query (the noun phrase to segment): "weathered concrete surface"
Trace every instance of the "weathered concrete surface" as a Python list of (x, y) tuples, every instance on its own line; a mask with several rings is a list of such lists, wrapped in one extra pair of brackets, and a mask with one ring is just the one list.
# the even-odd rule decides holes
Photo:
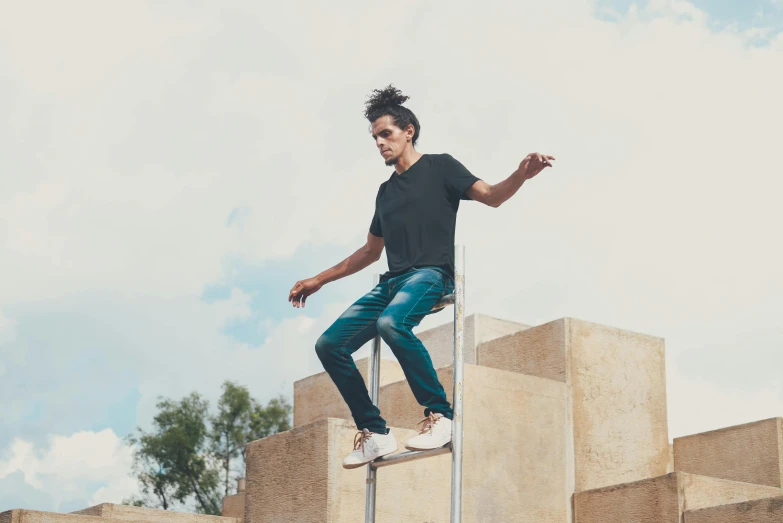
[(664, 339), (570, 318), (564, 318), (478, 345), (478, 360), (482, 366), (498, 368), (564, 382), (569, 387), (570, 447), (574, 456), (573, 491), (577, 492), (666, 474), (671, 469), (667, 418)]
[(706, 477), (679, 472), (674, 472), (659, 477), (577, 493), (574, 498), (575, 523), (681, 523), (684, 512), (720, 505), (783, 495), (783, 490), (778, 488)]
[(71, 513), (73, 515), (95, 516), (103, 519), (104, 523), (107, 518), (113, 521), (155, 523), (185, 523), (190, 522), (199, 523), (238, 523), (236, 518), (198, 514), (129, 506), (108, 503), (104, 503)]
[(775, 497), (762, 499), (685, 512), (684, 517), (684, 523), (778, 523), (783, 522), (783, 497)]
[(687, 436), (674, 439), (675, 470), (726, 479), (779, 487), (783, 487), (783, 417), (769, 419)]
[[(16, 509), (0, 513), (0, 523), (118, 523), (131, 521), (135, 523), (148, 523), (145, 519), (125, 520), (113, 519), (81, 514), (66, 514), (20, 509)], [(181, 521), (193, 521), (195, 520), (182, 520)]]
[[(294, 382), (294, 427), (305, 425), (321, 419), (332, 417), (351, 420), (352, 418), (350, 411), (330, 377), (325, 371)], [(381, 385), (405, 379), (402, 369), (397, 361), (383, 359), (381, 363), (380, 381)], [(355, 362), (369, 389), (369, 366), (370, 358), (361, 358)]]
[[(245, 523), (311, 523), (315, 522), (352, 523), (364, 520), (366, 467), (344, 470), (341, 463), (344, 456), (351, 452), (356, 431), (355, 425), (345, 420), (328, 418), (250, 443), (247, 448)], [(384, 468), (378, 471), (376, 522), (381, 523), (420, 522), (446, 523), (449, 519), (449, 504), (451, 455), (447, 454), (432, 458)], [(415, 431), (392, 428), (402, 452), (405, 440), (415, 435)]]
[(236, 494), (223, 497), (221, 512), (222, 516), (236, 518), (239, 523), (244, 519), (245, 501), (246, 495), (244, 491)]
[[(567, 429), (565, 384), (537, 377), (467, 364), (464, 376), (463, 477), (463, 521), (500, 522), (567, 522), (570, 504), (566, 481), (569, 468), (566, 446)], [(383, 386), (380, 393), (380, 410), (390, 425), (413, 429), (423, 417), (423, 407), (418, 405), (406, 381)], [(453, 387), (453, 368), (438, 369), (438, 377), (446, 389), (450, 400)], [(436, 480), (447, 484), (449, 476), (444, 474)]]
[[(465, 363), (474, 364), (482, 364), (477, 358), (477, 347), (482, 343), (530, 328), (531, 326), (480, 314), (474, 314), (465, 317), (463, 349)], [(453, 308), (448, 308), (439, 313), (448, 322), (443, 325), (415, 333), (427, 349), (433, 362), (435, 369), (453, 364)]]

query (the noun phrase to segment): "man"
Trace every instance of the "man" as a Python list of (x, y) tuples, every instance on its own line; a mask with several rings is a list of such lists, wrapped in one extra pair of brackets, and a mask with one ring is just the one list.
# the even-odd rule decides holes
[(378, 333), (393, 351), (417, 400), (425, 409), (419, 434), (404, 444), (409, 450), (424, 450), (444, 446), (451, 441), (452, 410), (426, 349), (412, 331), (431, 310), (434, 304), (454, 289), (454, 252), (456, 216), (460, 200), (474, 200), (495, 208), (513, 196), (523, 183), (551, 164), (555, 157), (534, 153), (529, 154), (508, 178), (492, 186), (472, 174), (450, 154), (422, 154), (414, 149), (421, 128), (414, 114), (401, 104), (409, 98), (391, 85), (382, 90), (374, 90), (374, 95), (367, 101), (365, 115), (371, 124), (372, 137), (387, 166), (396, 168), (389, 179), (380, 185), (366, 244), (340, 263), (314, 277), (296, 282), (289, 294), (289, 301), (296, 307), (304, 307), (307, 298), (326, 284), (359, 271), (378, 260), (386, 247), (388, 270), (374, 289), (351, 305), (317, 341), (315, 348), (319, 358), (347, 404), (359, 431), (354, 440), (354, 450), (343, 461), (344, 468), (355, 468), (397, 450), (397, 444), (378, 408), (372, 404), (364, 381), (353, 361), (352, 354)]

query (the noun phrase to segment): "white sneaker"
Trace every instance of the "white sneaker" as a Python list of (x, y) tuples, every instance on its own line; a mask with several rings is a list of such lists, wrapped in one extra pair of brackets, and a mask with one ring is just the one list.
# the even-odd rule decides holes
[(441, 447), (451, 442), (452, 436), (452, 421), (439, 413), (432, 413), (427, 417), (418, 423), (423, 425), (418, 435), (412, 438), (406, 442), (405, 447), (410, 450), (427, 450)]
[(360, 467), (372, 461), (377, 458), (391, 453), (396, 451), (398, 447), (396, 440), (391, 433), (385, 435), (371, 432), (366, 428), (357, 433), (354, 442), (354, 449), (343, 461), (343, 468), (350, 469)]

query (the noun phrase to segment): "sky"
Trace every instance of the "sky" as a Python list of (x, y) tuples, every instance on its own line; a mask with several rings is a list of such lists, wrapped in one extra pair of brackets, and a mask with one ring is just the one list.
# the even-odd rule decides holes
[[(123, 438), (137, 426), (149, 428), (159, 396), (178, 398), (196, 390), (215, 404), (225, 379), (245, 385), (258, 400), (291, 393), (294, 381), (323, 370), (312, 348), (320, 334), (387, 269), (385, 257), (363, 271), (327, 285), (298, 310), (285, 301), (292, 284), (334, 266), (364, 244), (378, 186), (391, 175), (374, 146), (362, 109), (372, 90), (394, 83), (422, 123), (418, 152), (451, 154), (489, 184), (506, 179), (530, 151), (551, 154), (558, 159), (498, 209), (463, 201), (459, 214), (456, 243), (466, 245), (466, 310), (532, 325), (572, 317), (665, 338), (670, 438), (783, 415), (783, 249), (779, 243), (783, 101), (783, 1), (586, 0), (368, 3), (274, 2), (96, 2), (3, 2), (0, 20), (0, 274), (0, 509), (25, 508), (66, 512), (103, 502), (118, 502), (137, 491)], [(424, 319), (418, 331), (449, 321), (441, 314)]]

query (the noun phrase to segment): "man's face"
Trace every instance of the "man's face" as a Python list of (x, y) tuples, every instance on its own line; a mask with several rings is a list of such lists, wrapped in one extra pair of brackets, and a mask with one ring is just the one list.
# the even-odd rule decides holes
[(400, 157), (413, 135), (413, 127), (409, 126), (408, 132), (402, 130), (394, 124), (391, 116), (385, 115), (375, 120), (372, 124), (372, 136), (380, 153), (384, 159), (387, 166), (395, 165), (398, 161)]

